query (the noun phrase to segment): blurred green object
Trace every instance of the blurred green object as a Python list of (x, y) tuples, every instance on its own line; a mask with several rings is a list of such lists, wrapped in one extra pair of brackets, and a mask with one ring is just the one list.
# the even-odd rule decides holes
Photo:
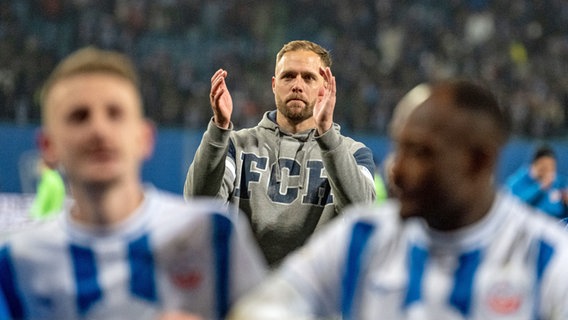
[(37, 189), (37, 193), (31, 208), (31, 214), (34, 219), (45, 219), (54, 216), (62, 210), (66, 194), (65, 185), (64, 181), (60, 173), (56, 170), (46, 166), (41, 169), (41, 174)]
[(374, 181), (376, 194), (376, 198), (375, 202), (378, 204), (382, 203), (387, 199), (388, 193), (387, 195), (387, 190), (384, 182), (380, 174), (376, 173), (374, 177)]

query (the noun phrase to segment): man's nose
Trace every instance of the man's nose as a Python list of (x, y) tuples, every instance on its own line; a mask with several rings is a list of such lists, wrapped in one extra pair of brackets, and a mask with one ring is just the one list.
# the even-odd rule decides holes
[(92, 131), (98, 134), (106, 134), (110, 129), (110, 122), (108, 118), (105, 114), (99, 114), (93, 113), (90, 119), (90, 127)]
[(294, 80), (292, 84), (292, 91), (295, 92), (301, 92), (303, 91), (302, 87), (303, 83), (303, 78), (302, 80), (301, 76), (297, 76)]

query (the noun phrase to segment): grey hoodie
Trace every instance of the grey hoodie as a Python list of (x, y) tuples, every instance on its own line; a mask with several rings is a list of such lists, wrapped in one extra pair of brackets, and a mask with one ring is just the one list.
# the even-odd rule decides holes
[(363, 144), (340, 134), (340, 128), (337, 124), (323, 135), (316, 137), (316, 130), (312, 129), (302, 133), (292, 134), (281, 131), (275, 120), (276, 111), (265, 112), (262, 119), (256, 127), (235, 131), (231, 128), (227, 130), (219, 128), (211, 121), (196, 152), (195, 157), (188, 171), (184, 188), (184, 196), (216, 196), (234, 203), (248, 216), (254, 233), (269, 264), (274, 267), (289, 253), (304, 244), (311, 234), (331, 219), (338, 215), (344, 207), (352, 203), (373, 202), (375, 197), (373, 178), (374, 166), (372, 151)]

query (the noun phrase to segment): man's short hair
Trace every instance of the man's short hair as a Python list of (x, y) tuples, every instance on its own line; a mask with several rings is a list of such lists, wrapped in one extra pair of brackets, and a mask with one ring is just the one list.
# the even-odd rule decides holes
[(302, 50), (311, 51), (317, 54), (320, 58), (324, 67), (331, 67), (332, 63), (331, 55), (329, 51), (321, 46), (313, 42), (306, 40), (295, 40), (285, 44), (282, 48), (278, 53), (276, 57), (276, 65), (280, 61), (285, 53), (293, 51), (297, 51)]
[(78, 50), (67, 57), (58, 64), (44, 84), (40, 94), (40, 102), (43, 118), (45, 114), (45, 105), (47, 96), (54, 84), (61, 80), (75, 75), (89, 73), (106, 73), (119, 76), (129, 81), (139, 90), (139, 78), (133, 63), (127, 56), (121, 53), (112, 51), (103, 50), (90, 46)]

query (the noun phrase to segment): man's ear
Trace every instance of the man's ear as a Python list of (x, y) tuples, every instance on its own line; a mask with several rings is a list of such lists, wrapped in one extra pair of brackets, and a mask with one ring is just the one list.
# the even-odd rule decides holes
[(142, 135), (142, 141), (144, 148), (142, 151), (142, 156), (144, 160), (150, 159), (154, 151), (155, 143), (156, 130), (156, 126), (154, 122), (146, 118), (143, 124)]
[(275, 80), (276, 80), (274, 76), (273, 76), (271, 80), (271, 85), (273, 93), (275, 93)]
[(58, 161), (55, 150), (55, 147), (49, 136), (46, 132), (42, 130), (37, 134), (36, 141), (37, 146), (40, 151), (41, 156), (44, 161), (49, 167), (54, 168), (58, 166)]

